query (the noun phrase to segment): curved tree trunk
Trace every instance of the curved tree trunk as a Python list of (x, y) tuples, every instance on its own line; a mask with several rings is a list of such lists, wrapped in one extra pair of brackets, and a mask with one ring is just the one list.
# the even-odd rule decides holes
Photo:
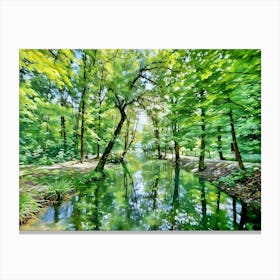
[(126, 129), (124, 139), (124, 147), (121, 157), (121, 161), (123, 161), (126, 154), (128, 150), (129, 140), (129, 133), (130, 123), (130, 119), (128, 118), (126, 118)]
[(130, 120), (128, 117), (126, 120), (127, 124), (125, 136), (125, 140), (124, 149), (121, 157), (121, 161), (124, 161), (124, 158), (127, 153), (129, 150), (135, 138), (137, 127), (137, 123), (136, 121), (130, 136), (129, 130), (130, 132)]
[(103, 170), (109, 155), (115, 143), (115, 142), (119, 135), (121, 131), (123, 125), (127, 117), (125, 112), (125, 108), (121, 107), (118, 108), (121, 114), (121, 118), (114, 132), (113, 137), (109, 142), (105, 149), (105, 150), (100, 159), (97, 166), (96, 165), (95, 171), (100, 172), (104, 171)]

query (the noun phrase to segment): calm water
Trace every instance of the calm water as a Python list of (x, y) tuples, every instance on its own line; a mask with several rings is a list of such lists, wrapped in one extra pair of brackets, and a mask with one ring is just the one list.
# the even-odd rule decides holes
[(41, 212), (37, 220), (22, 226), (20, 230), (69, 230), (73, 231), (104, 230), (146, 231), (153, 230), (221, 230), (260, 229), (260, 217), (244, 207), (235, 199), (220, 191), (210, 183), (193, 174), (174, 166), (168, 161), (147, 160), (142, 154), (133, 154), (128, 157), (129, 163), (125, 165), (120, 164), (108, 169), (106, 179), (81, 187), (80, 192), (70, 200), (48, 207)]

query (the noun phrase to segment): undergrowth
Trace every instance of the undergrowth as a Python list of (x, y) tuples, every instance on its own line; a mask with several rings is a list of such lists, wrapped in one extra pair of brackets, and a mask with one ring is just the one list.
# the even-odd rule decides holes
[(45, 199), (53, 201), (58, 201), (68, 194), (72, 193), (74, 191), (74, 187), (70, 181), (65, 179), (63, 180), (55, 181), (54, 183), (50, 184), (48, 189), (45, 194)]
[(252, 168), (248, 168), (244, 170), (238, 170), (233, 172), (229, 175), (225, 177), (222, 177), (218, 179), (218, 183), (223, 183), (231, 187), (235, 185), (237, 182), (241, 182), (246, 178), (252, 177), (253, 175), (254, 169)]
[(40, 205), (37, 201), (37, 200), (32, 197), (31, 194), (27, 193), (20, 193), (19, 204), (19, 210), (20, 216), (19, 214), (20, 224), (21, 224), (25, 222), (26, 220), (30, 218), (37, 213), (40, 209)]

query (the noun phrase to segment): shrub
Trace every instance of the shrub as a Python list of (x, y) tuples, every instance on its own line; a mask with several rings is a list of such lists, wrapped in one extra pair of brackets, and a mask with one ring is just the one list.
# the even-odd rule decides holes
[(66, 195), (74, 191), (74, 188), (71, 182), (67, 180), (58, 180), (60, 181), (56, 181), (51, 185), (50, 185), (45, 195), (45, 199), (53, 201), (57, 201), (60, 200)]
[(19, 214), (20, 224), (24, 223), (26, 220), (30, 218), (40, 210), (39, 203), (28, 193), (20, 193), (19, 206)]
[(245, 170), (238, 170), (233, 172), (229, 175), (228, 176), (219, 178), (219, 180), (217, 180), (221, 183), (225, 183), (227, 185), (232, 187), (233, 186), (238, 182), (240, 182), (246, 178), (253, 176), (253, 172), (254, 172), (253, 168), (248, 168)]

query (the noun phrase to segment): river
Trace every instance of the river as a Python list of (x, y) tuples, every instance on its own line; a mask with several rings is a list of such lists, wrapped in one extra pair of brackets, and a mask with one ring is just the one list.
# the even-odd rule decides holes
[(20, 231), (146, 231), (183, 231), (236, 230), (260, 230), (260, 217), (243, 205), (235, 198), (231, 197), (210, 183), (190, 172), (185, 171), (178, 166), (174, 166), (167, 160), (154, 160), (146, 158), (143, 153), (136, 152), (128, 155), (128, 163), (114, 165), (106, 169), (106, 177), (99, 181), (79, 186), (79, 192), (70, 199), (45, 208), (40, 213), (37, 219), (30, 220), (27, 224), (21, 226)]

